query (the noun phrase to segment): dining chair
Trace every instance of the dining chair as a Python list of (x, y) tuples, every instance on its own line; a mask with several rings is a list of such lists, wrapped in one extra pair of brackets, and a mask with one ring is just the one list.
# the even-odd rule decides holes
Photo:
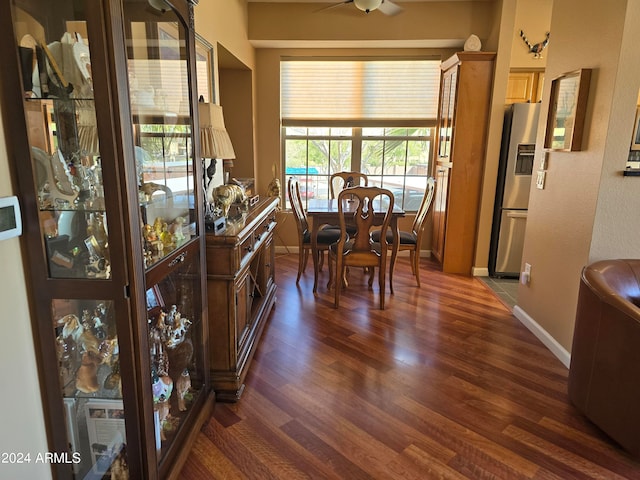
[[(338, 196), (338, 210), (341, 234), (339, 240), (329, 248), (329, 263), (336, 262), (333, 269), (332, 283), (335, 289), (335, 307), (338, 308), (346, 268), (350, 266), (367, 268), (369, 272), (369, 287), (372, 287), (375, 267), (378, 267), (379, 296), (380, 309), (383, 310), (385, 305), (385, 281), (386, 261), (388, 248), (386, 235), (381, 236), (380, 242), (373, 242), (370, 237), (372, 228), (379, 227), (381, 231), (387, 232), (391, 221), (394, 199), (393, 194), (389, 190), (378, 187), (351, 187), (340, 192)], [(358, 232), (354, 237), (348, 237), (347, 228), (347, 215)], [(378, 209), (374, 215), (374, 207)]]
[[(420, 287), (420, 247), (422, 243), (423, 234), (426, 224), (425, 220), (430, 210), (433, 201), (435, 185), (435, 177), (428, 177), (424, 195), (414, 220), (410, 231), (399, 230), (399, 240), (398, 251), (409, 251), (412, 274), (416, 277), (417, 286)], [(393, 237), (392, 232), (388, 230), (386, 236), (388, 247), (393, 249)], [(379, 242), (381, 231), (377, 230), (371, 233), (371, 238), (373, 242)]]
[(331, 199), (335, 199), (338, 193), (346, 188), (357, 186), (368, 186), (368, 178), (366, 174), (359, 172), (350, 172), (344, 171), (335, 173), (330, 176), (330, 183), (329, 181)]
[[(299, 183), (298, 179), (294, 177), (290, 177), (288, 181), (288, 194), (292, 212), (296, 221), (298, 235), (299, 257), (298, 273), (296, 283), (299, 283), (300, 278), (306, 267), (309, 253), (312, 249), (311, 236), (307, 216), (305, 211), (300, 193)], [(326, 228), (319, 230), (317, 237), (317, 245), (318, 265), (322, 265), (322, 260), (324, 257), (324, 252), (327, 251), (330, 245), (338, 241), (341, 233), (338, 229)], [(330, 269), (329, 274), (331, 277), (331, 265), (329, 265)]]

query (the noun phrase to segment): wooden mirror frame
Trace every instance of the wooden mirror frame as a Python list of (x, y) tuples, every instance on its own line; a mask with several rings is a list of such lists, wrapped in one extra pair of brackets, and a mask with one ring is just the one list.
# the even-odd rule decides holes
[(552, 80), (550, 96), (549, 111), (547, 119), (544, 147), (549, 150), (558, 151), (580, 151), (582, 146), (583, 129), (586, 112), (591, 74), (591, 69), (581, 69), (576, 71), (564, 74)]

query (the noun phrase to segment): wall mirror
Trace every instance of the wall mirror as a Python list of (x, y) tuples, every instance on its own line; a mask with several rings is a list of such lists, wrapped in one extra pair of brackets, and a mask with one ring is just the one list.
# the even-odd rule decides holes
[(545, 139), (545, 148), (560, 151), (581, 151), (583, 129), (586, 112), (591, 73), (591, 69), (582, 69), (577, 71), (564, 74), (552, 80), (550, 96), (550, 100)]

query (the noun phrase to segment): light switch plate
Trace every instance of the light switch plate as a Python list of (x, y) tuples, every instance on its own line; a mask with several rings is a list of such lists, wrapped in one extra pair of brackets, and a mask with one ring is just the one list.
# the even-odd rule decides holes
[(536, 188), (541, 189), (541, 190), (545, 188), (546, 175), (546, 171), (538, 171), (537, 173), (536, 184)]

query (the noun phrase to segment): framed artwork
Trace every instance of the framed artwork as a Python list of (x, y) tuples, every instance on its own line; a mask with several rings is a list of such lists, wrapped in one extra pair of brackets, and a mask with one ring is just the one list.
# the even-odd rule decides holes
[(196, 44), (196, 50), (195, 54), (196, 58), (197, 91), (199, 99), (201, 96), (206, 103), (215, 103), (214, 78), (214, 69), (213, 46), (203, 37), (197, 33), (195, 34)]
[(582, 69), (577, 71), (564, 74), (552, 80), (550, 95), (550, 100), (544, 145), (546, 149), (560, 151), (581, 151), (583, 129), (586, 112), (591, 74), (591, 69)]
[(158, 285), (155, 285), (146, 291), (146, 298), (147, 310), (150, 311), (154, 309), (161, 309), (165, 306), (163, 298)]
[(632, 140), (631, 143), (631, 150), (640, 151), (640, 106), (636, 110), (636, 114), (634, 127)]

